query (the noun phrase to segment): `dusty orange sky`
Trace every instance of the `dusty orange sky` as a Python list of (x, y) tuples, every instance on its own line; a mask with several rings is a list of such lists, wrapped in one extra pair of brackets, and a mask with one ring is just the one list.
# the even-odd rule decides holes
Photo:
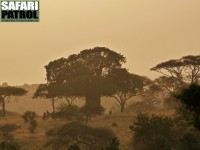
[(0, 23), (0, 83), (7, 82), (11, 85), (20, 85), (26, 83), (38, 83), (45, 82), (45, 71), (44, 66), (50, 61), (62, 57), (66, 57), (70, 54), (77, 53), (81, 50), (88, 48), (92, 48), (96, 46), (104, 46), (117, 51), (123, 54), (127, 57), (127, 62), (126, 66), (132, 72), (142, 75), (146, 75), (153, 79), (159, 75), (148, 70), (158, 63), (174, 58), (179, 58), (185, 55), (191, 54), (195, 55), (200, 54), (200, 0), (58, 0), (54, 1), (50, 0), (40, 0), (40, 23)]

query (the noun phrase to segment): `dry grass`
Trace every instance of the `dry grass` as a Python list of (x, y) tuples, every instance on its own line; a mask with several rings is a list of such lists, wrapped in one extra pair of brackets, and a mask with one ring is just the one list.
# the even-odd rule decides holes
[[(63, 121), (59, 120), (53, 121), (55, 120), (48, 120), (44, 121), (41, 117), (37, 117), (38, 126), (35, 132), (36, 133), (30, 133), (28, 129), (29, 125), (28, 123), (24, 123), (24, 122), (20, 115), (16, 114), (17, 115), (10, 115), (6, 117), (2, 118), (0, 118), (1, 125), (3, 124), (7, 124), (14, 123), (20, 126), (20, 128), (14, 133), (15, 137), (15, 140), (21, 145), (22, 149), (23, 150), (50, 150), (50, 148), (45, 146), (45, 144), (47, 141), (47, 137), (45, 136), (45, 132), (50, 129), (59, 125), (61, 125), (69, 122), (67, 121)], [(112, 130), (119, 139), (121, 144), (121, 150), (131, 150), (133, 149), (129, 147), (130, 142), (132, 138), (132, 132), (129, 128), (129, 125), (133, 122), (136, 117), (137, 114), (131, 113), (125, 113), (123, 114), (117, 113), (110, 115), (104, 115), (98, 116), (92, 119), (88, 124), (89, 125), (95, 127), (102, 127), (112, 129)], [(153, 112), (153, 111), (148, 113), (153, 114), (163, 114), (170, 115), (174, 112), (170, 111), (165, 111)], [(117, 125), (113, 127), (112, 125), (113, 123)]]

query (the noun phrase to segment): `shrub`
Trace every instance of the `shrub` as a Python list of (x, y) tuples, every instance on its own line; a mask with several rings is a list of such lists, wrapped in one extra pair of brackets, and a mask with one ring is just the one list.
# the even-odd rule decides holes
[(137, 116), (137, 120), (130, 127), (131, 130), (135, 132), (133, 140), (134, 139), (133, 143), (136, 150), (171, 150), (174, 140), (172, 132), (173, 123), (171, 118), (163, 116), (154, 116), (156, 115), (149, 116), (146, 114), (140, 114)]
[(47, 116), (46, 112), (44, 112), (42, 118), (44, 120), (48, 119), (47, 118)]
[(116, 123), (112, 123), (112, 127), (118, 127), (118, 124)]
[(36, 115), (36, 113), (31, 111), (27, 111), (22, 115), (22, 119), (23, 118), (25, 123), (35, 119)]
[(8, 124), (0, 126), (0, 130), (2, 138), (3, 141), (8, 142), (13, 141), (14, 137), (14, 135), (12, 134), (15, 130), (19, 128), (16, 124)]
[(139, 101), (129, 105), (127, 108), (127, 111), (132, 112), (132, 111), (137, 112), (137, 113), (150, 111), (158, 109), (153, 103), (150, 103), (153, 101), (144, 100), (143, 101)]
[(170, 109), (168, 110), (172, 109), (173, 111), (173, 109), (177, 109), (179, 104), (178, 103), (177, 99), (172, 95), (170, 95), (164, 99), (163, 104), (163, 105), (165, 109)]
[(114, 135), (112, 131), (108, 129), (104, 128), (97, 128), (91, 127), (81, 123), (77, 122), (71, 122), (71, 123), (64, 125), (60, 127), (49, 130), (46, 134), (47, 136), (51, 136), (53, 138), (46, 144), (48, 145), (52, 145), (54, 149), (63, 149), (74, 143), (77, 143), (81, 148), (81, 146), (88, 147), (91, 149), (100, 149), (102, 145), (103, 145), (107, 146), (111, 140)]
[(15, 124), (7, 124), (0, 126), (1, 139), (0, 146), (0, 150), (19, 150), (20, 148), (18, 144), (14, 142), (14, 135), (13, 133), (16, 129), (20, 128)]
[(187, 110), (188, 110), (191, 115), (192, 115), (192, 119), (194, 127), (195, 127), (200, 130), (200, 103), (199, 99), (200, 95), (200, 85), (196, 84), (191, 84), (193, 85), (189, 85), (189, 86), (182, 89), (175, 94), (175, 97), (179, 100), (182, 105), (181, 107), (183, 107)]
[(69, 150), (80, 150), (80, 146), (79, 148), (78, 144), (72, 144), (74, 145), (70, 145), (68, 149)]
[(97, 115), (98, 115), (102, 114), (105, 110), (105, 108), (104, 107), (100, 105), (101, 106), (97, 105), (94, 105), (96, 104), (92, 105), (93, 103), (92, 104), (88, 104), (83, 106), (83, 107), (80, 108), (80, 112), (84, 115), (84, 120), (86, 123), (93, 117)]
[(38, 125), (38, 124), (36, 120), (32, 120), (30, 123), (30, 127), (28, 128), (32, 134), (33, 133), (34, 133), (36, 128)]
[(179, 142), (178, 149), (183, 150), (199, 150), (200, 148), (200, 140), (199, 142), (200, 137), (199, 135), (192, 133), (188, 133), (184, 134), (180, 139)]
[(117, 137), (113, 137), (115, 138), (112, 138), (112, 140), (109, 146), (106, 147), (105, 150), (120, 150), (119, 145), (120, 147), (120, 143)]
[(1, 142), (0, 145), (0, 150), (20, 150), (20, 148), (19, 144), (18, 144), (14, 142)]
[(56, 118), (63, 119), (71, 120), (73, 119), (77, 119), (80, 113), (79, 112), (79, 107), (74, 105), (70, 105), (62, 104), (58, 107), (58, 111), (56, 112), (51, 114), (51, 116), (54, 120)]

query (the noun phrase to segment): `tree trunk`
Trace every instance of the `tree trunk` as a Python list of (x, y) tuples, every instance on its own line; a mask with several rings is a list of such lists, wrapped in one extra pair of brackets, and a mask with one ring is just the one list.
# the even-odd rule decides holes
[(2, 103), (2, 117), (5, 117), (6, 113), (5, 104), (5, 100), (3, 98)]
[(121, 113), (123, 113), (125, 108), (125, 101), (124, 103), (120, 103), (120, 104), (121, 110), (120, 108)]
[(86, 121), (90, 120), (88, 119), (91, 118), (93, 116), (101, 114), (103, 110), (103, 107), (101, 105), (101, 96), (97, 95), (99, 96), (92, 94), (91, 95), (87, 95), (86, 97), (86, 101), (84, 106), (83, 107), (83, 112), (86, 117)]
[(51, 101), (53, 109), (53, 113), (55, 113), (55, 100), (53, 98)]
[(73, 103), (73, 99), (72, 99), (65, 97), (66, 100), (69, 106), (71, 106)]

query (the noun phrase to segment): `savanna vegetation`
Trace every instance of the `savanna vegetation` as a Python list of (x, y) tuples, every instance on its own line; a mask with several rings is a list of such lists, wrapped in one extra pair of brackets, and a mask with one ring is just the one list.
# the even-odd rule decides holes
[[(183, 56), (182, 58), (165, 61), (154, 66), (150, 70), (158, 72), (161, 76), (153, 80), (145, 76), (130, 72), (124, 65), (126, 62), (126, 57), (116, 51), (103, 47), (94, 47), (96, 48), (83, 50), (78, 53), (49, 62), (45, 67), (46, 71), (46, 83), (40, 84), (31, 94), (30, 91), (22, 87), (12, 87), (8, 85), (2, 85), (0, 88), (0, 103), (1, 107), (0, 130), (0, 150), (103, 150), (200, 150), (200, 64), (200, 56)], [(11, 102), (17, 97), (21, 98), (26, 94), (30, 94), (33, 100), (37, 102), (46, 98), (46, 102), (51, 105), (51, 109), (47, 110), (45, 106), (42, 114), (28, 109), (22, 114), (6, 111), (6, 104)], [(103, 104), (105, 102), (112, 101), (111, 107)], [(82, 102), (82, 106), (78, 104)]]

